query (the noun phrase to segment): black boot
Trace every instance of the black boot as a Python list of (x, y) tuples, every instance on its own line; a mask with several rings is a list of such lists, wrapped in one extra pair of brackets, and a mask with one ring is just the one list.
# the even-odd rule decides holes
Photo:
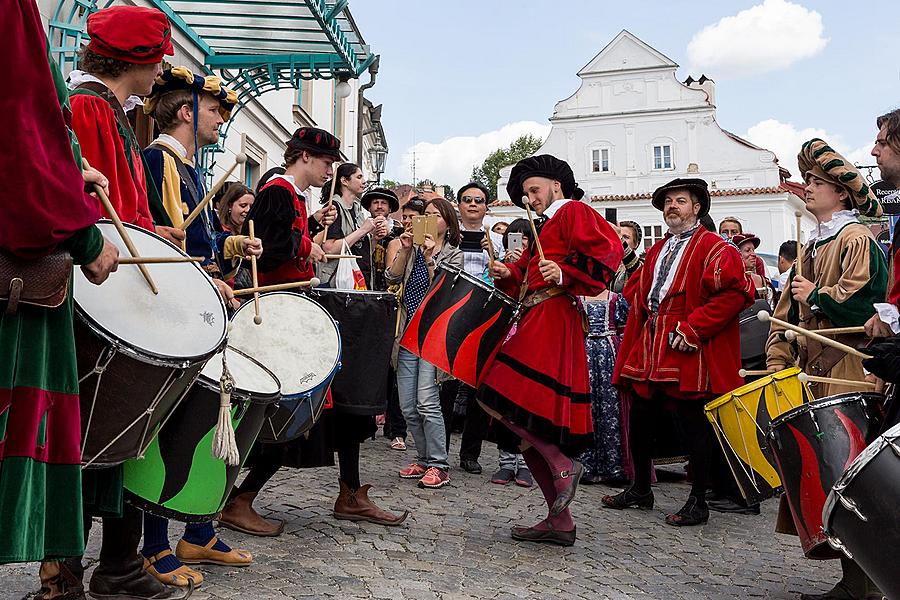
[(841, 557), (842, 571), (842, 579), (830, 591), (823, 594), (801, 594), (800, 600), (881, 600), (884, 596), (873, 582), (867, 576), (857, 563), (845, 557)]
[(92, 575), (89, 586), (89, 595), (99, 600), (174, 600), (187, 598), (192, 593), (192, 588), (186, 591), (167, 587), (143, 569), (143, 561), (137, 550), (142, 530), (142, 512), (126, 503), (122, 518), (103, 518), (102, 542), (99, 564)]

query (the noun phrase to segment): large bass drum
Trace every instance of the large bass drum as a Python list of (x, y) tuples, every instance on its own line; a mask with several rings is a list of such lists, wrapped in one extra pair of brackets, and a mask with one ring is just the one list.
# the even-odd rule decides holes
[(900, 445), (900, 425), (895, 425), (866, 448), (852, 463), (830, 492), (825, 503), (822, 520), (829, 543), (857, 562), (888, 598), (900, 598), (900, 580), (897, 557), (900, 552)]
[[(203, 269), (196, 262), (146, 265), (159, 290), (154, 295), (136, 265), (121, 265), (100, 287), (89, 283), (79, 269), (74, 276), (75, 334), (79, 378), (82, 428), (82, 461), (85, 466), (111, 466), (142, 455), (163, 423), (194, 381), (208, 359), (224, 347), (227, 321), (226, 310), (218, 290)], [(153, 233), (126, 223), (125, 228), (141, 256), (167, 257), (184, 256), (182, 250)], [(113, 224), (107, 220), (97, 223), (105, 237), (119, 247), (120, 254), (128, 256), (126, 248)]]
[(282, 395), (277, 412), (266, 419), (258, 440), (268, 443), (288, 442), (298, 438), (312, 428), (324, 409), (328, 387), (340, 368), (341, 340), (337, 324), (320, 304), (298, 293), (286, 292), (274, 292), (260, 295), (259, 301), (262, 324), (254, 324), (254, 302), (248, 301), (233, 315), (228, 344), (252, 357), (275, 374), (281, 383)]
[[(203, 522), (213, 519), (222, 509), (245, 461), (262, 428), (265, 418), (274, 412), (280, 393), (280, 382), (269, 370), (241, 352), (228, 347), (223, 352), (209, 360), (183, 402), (179, 405), (141, 459), (127, 461), (124, 466), (124, 485), (128, 502), (152, 514), (187, 522)], [(231, 394), (231, 417), (240, 458), (238, 465), (230, 466), (212, 455), (213, 444), (220, 408), (220, 380), (223, 370), (223, 357), (235, 386)]]

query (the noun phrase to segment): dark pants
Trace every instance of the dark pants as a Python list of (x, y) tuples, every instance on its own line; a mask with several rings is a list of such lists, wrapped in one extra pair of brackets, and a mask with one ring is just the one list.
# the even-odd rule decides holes
[[(282, 466), (281, 462), (277, 457), (264, 454), (257, 457), (247, 475), (241, 484), (233, 490), (232, 497), (245, 493), (251, 493), (258, 494), (264, 486)], [(338, 441), (335, 449), (338, 455), (339, 467), (339, 477), (352, 491), (360, 488), (360, 442), (352, 439), (343, 439)]]
[(635, 398), (631, 408), (630, 431), (630, 445), (635, 468), (635, 477), (634, 490), (640, 493), (650, 492), (651, 486), (650, 480), (654, 442), (659, 424), (668, 420), (660, 418), (666, 410), (674, 412), (684, 431), (689, 452), (692, 480), (691, 495), (703, 499), (708, 487), (710, 467), (713, 449), (712, 428), (703, 411), (703, 400), (671, 400), (663, 396), (656, 395), (650, 399)]
[(439, 395), (442, 414), (444, 419), (445, 429), (446, 448), (449, 453), (451, 433), (455, 430), (454, 425), (457, 416), (454, 409), (460, 384), (458, 380), (452, 379), (439, 384)]
[(460, 400), (465, 399), (466, 407), (466, 417), (462, 437), (459, 456), (461, 461), (468, 460), (477, 461), (480, 456), (482, 443), (487, 434), (490, 421), (489, 417), (477, 402), (475, 389), (465, 384), (460, 384), (458, 393)]
[(384, 430), (384, 437), (391, 439), (399, 437), (405, 439), (407, 435), (407, 427), (405, 419), (400, 408), (396, 374), (395, 370), (391, 366), (388, 373), (389, 378), (387, 406)]

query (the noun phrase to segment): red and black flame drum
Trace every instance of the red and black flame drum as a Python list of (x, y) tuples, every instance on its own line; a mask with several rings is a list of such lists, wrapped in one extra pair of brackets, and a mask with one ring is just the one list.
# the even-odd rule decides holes
[(831, 545), (855, 560), (888, 598), (900, 598), (900, 578), (898, 572), (897, 556), (900, 551), (900, 434), (900, 425), (895, 425), (866, 448), (853, 462), (828, 496), (823, 514), (823, 523)]
[(465, 272), (439, 264), (431, 288), (420, 306), (409, 322), (400, 342), (402, 347), (476, 389), (486, 374), (519, 312), (519, 304), (507, 295)]
[(828, 493), (856, 457), (865, 449), (868, 442), (876, 433), (880, 417), (881, 395), (872, 393), (846, 393), (820, 399), (793, 409), (771, 422), (769, 434), (773, 442), (771, 446), (796, 528), (806, 557), (812, 559), (827, 559), (839, 557), (839, 553), (829, 545), (823, 529), (822, 515)]

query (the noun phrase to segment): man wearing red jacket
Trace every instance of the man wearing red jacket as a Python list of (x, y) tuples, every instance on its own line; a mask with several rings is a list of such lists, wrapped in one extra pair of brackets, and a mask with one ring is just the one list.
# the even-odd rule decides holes
[(652, 204), (662, 212), (670, 233), (648, 251), (644, 264), (629, 280), (625, 293), (631, 307), (612, 382), (632, 391), (635, 399), (631, 414), (630, 444), (635, 466), (635, 483), (621, 494), (603, 497), (605, 507), (620, 509), (632, 507), (652, 508), (654, 500), (650, 485), (654, 416), (661, 410), (675, 410), (681, 419), (689, 441), (693, 483), (689, 499), (679, 513), (667, 515), (666, 522), (674, 526), (698, 525), (707, 521), (709, 514), (705, 499), (712, 448), (711, 428), (703, 413), (704, 403), (743, 384), (740, 375), (739, 313), (753, 302), (753, 285), (745, 273), (739, 253), (719, 236), (700, 226), (699, 220), (709, 212), (710, 198), (706, 182), (700, 179), (676, 179), (653, 192)]
[(116, 6), (93, 13), (88, 17), (87, 28), (91, 41), (81, 52), (79, 66), (83, 69), (70, 72), (72, 127), (80, 143), (83, 157), (109, 179), (109, 198), (121, 220), (155, 232), (177, 244), (184, 240), (184, 232), (172, 227), (155, 187), (149, 184), (142, 153), (126, 113), (141, 103), (140, 97), (150, 94), (165, 55), (172, 55), (171, 27), (165, 15), (157, 9), (128, 6)]

